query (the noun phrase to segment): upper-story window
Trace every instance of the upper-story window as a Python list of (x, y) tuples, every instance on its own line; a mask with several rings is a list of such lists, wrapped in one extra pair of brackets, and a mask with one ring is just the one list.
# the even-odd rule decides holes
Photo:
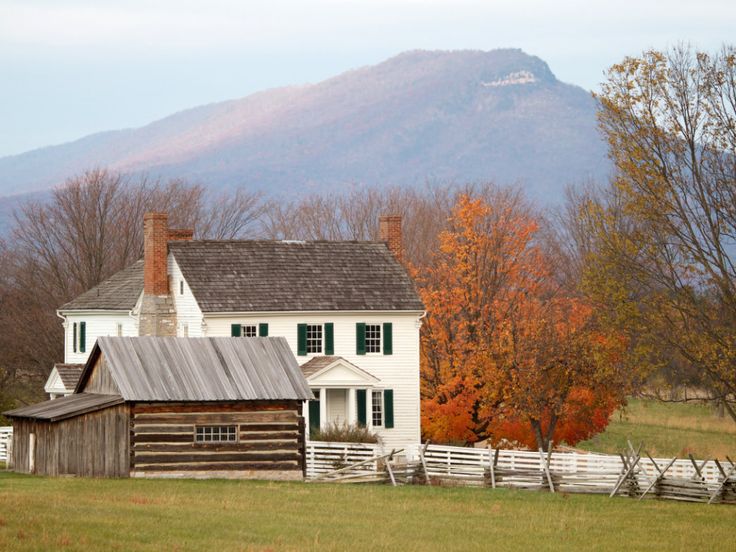
[(381, 324), (366, 324), (365, 331), (365, 337), (366, 353), (381, 353)]
[(181, 280), (179, 282), (179, 291), (180, 295), (183, 295), (184, 293), (184, 282), (185, 281)]
[(242, 325), (241, 328), (241, 336), (246, 337), (257, 337), (257, 326), (253, 324), (254, 325)]
[(306, 333), (306, 350), (307, 354), (320, 354), (323, 350), (323, 324), (307, 324)]
[(72, 337), (72, 349), (74, 353), (80, 352), (82, 353), (86, 352), (86, 322), (73, 322)]
[(268, 328), (268, 323), (250, 324), (240, 324), (236, 323), (231, 325), (231, 337), (266, 337), (269, 335)]

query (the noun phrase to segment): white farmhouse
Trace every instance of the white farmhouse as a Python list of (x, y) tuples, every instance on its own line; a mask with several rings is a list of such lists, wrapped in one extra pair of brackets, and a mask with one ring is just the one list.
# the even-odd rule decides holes
[[(98, 337), (151, 335), (190, 337), (232, 336), (245, 339), (257, 336), (283, 336), (287, 340), (316, 398), (304, 404), (303, 413), (308, 431), (332, 423), (362, 424), (377, 433), (386, 446), (399, 447), (420, 442), (419, 353), (419, 334), (424, 308), (401, 262), (401, 218), (396, 216), (381, 217), (381, 242), (333, 241), (192, 241), (192, 232), (168, 229), (167, 214), (149, 212), (144, 219), (144, 258), (58, 309), (65, 326), (65, 350), (64, 369), (84, 363)], [(74, 390), (68, 382), (64, 382), (68, 393)], [(56, 387), (54, 394), (65, 394)]]

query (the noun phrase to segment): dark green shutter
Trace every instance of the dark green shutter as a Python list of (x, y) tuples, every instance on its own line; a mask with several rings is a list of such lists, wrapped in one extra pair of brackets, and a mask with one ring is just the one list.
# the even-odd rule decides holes
[(76, 353), (77, 351), (77, 322), (73, 323), (73, 352)]
[(366, 323), (356, 323), (356, 354), (361, 355), (366, 355), (366, 345), (365, 341), (366, 331)]
[(80, 322), (79, 329), (79, 352), (86, 352), (86, 322)]
[(268, 323), (259, 323), (259, 336), (262, 337), (268, 337)]
[(388, 355), (392, 355), (392, 323), (383, 323), (383, 354)]
[(310, 400), (309, 403), (309, 420), (310, 438), (314, 438), (313, 437), (317, 431), (318, 432), (320, 428), (320, 400)]
[(324, 327), (325, 333), (325, 355), (334, 355), (334, 323), (325, 323)]
[(231, 324), (231, 336), (234, 337), (241, 337), (242, 327), (240, 324)]
[(307, 324), (298, 324), (298, 344), (297, 342), (298, 355), (303, 356), (307, 354)]
[(393, 389), (384, 389), (384, 427), (388, 429), (394, 427), (394, 410)]
[(357, 415), (358, 425), (365, 427), (367, 424), (367, 391), (364, 389), (359, 389), (356, 391)]

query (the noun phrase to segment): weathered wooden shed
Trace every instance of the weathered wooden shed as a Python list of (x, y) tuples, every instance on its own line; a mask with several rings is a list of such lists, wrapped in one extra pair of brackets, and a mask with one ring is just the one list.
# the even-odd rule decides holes
[(236, 477), (298, 479), (304, 475), (304, 427), (300, 404), (313, 396), (284, 337), (248, 338), (101, 337), (97, 340), (73, 395), (6, 412), (14, 427), (13, 463), (15, 471), (40, 474), (120, 477)]

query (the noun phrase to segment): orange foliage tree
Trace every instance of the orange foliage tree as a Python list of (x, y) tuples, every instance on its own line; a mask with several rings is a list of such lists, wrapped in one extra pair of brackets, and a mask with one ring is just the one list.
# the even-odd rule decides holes
[[(440, 247), (432, 265), (415, 273), (428, 314), (422, 333), (422, 427), (426, 438), (442, 442), (472, 442), (485, 437), (508, 438), (531, 444), (530, 433), (538, 445), (546, 449), (558, 426), (566, 430), (566, 441), (589, 435), (591, 430), (571, 427), (602, 418), (589, 415), (583, 423), (575, 404), (584, 405), (587, 409), (620, 404), (616, 384), (615, 353), (618, 343), (595, 332), (592, 309), (581, 300), (561, 293), (554, 284), (549, 263), (537, 241), (538, 225), (521, 202), (501, 193), (492, 203), (466, 195), (460, 196), (450, 218), (448, 229), (440, 234)], [(509, 430), (521, 424), (528, 428), (523, 438)]]

